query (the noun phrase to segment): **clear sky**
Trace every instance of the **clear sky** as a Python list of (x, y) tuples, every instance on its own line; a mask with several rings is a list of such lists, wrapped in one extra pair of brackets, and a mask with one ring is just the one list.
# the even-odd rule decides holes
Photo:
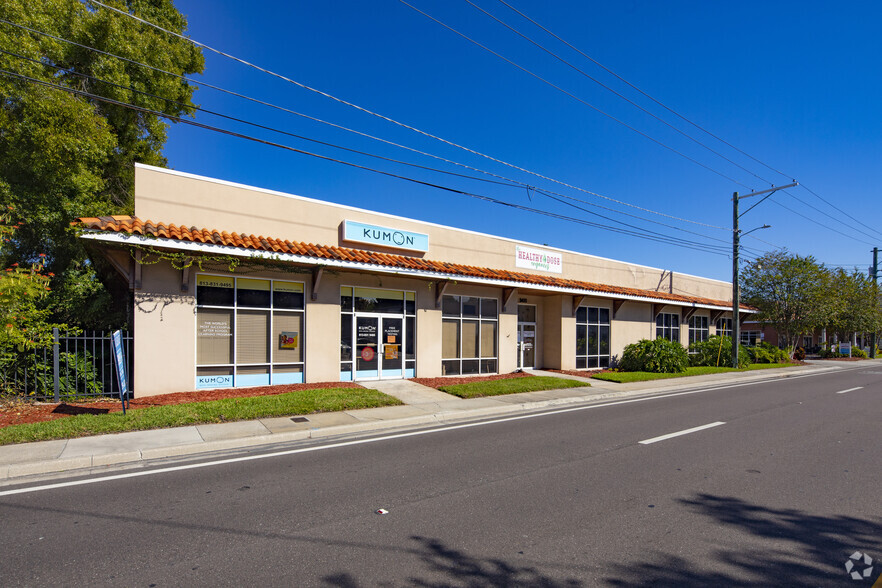
[[(556, 89), (396, 0), (315, 0), (291, 1), (176, 0), (194, 39), (356, 105), (493, 158), (572, 186), (555, 183), (428, 137), (207, 51), (205, 72), (198, 80), (481, 170), (475, 171), (202, 87), (194, 98), (201, 107), (301, 136), (450, 172), (502, 182), (487, 172), (522, 183), (513, 187), (408, 167), (198, 113), (197, 121), (430, 183), (644, 235), (654, 233), (698, 244), (691, 249), (545, 216), (275, 148), (182, 125), (171, 128), (165, 153), (173, 169), (413, 218), (723, 280), (731, 280), (732, 195), (798, 181), (802, 186), (775, 194), (742, 217), (742, 230), (772, 225), (743, 239), (747, 260), (778, 246), (832, 265), (868, 267), (873, 246), (882, 246), (882, 118), (881, 114), (882, 4), (877, 1), (822, 2), (818, 1), (558, 1), (506, 0), (514, 7), (657, 100), (730, 145), (721, 142), (663, 108), (496, 0), (471, 0), (583, 72), (564, 64), (462, 0), (407, 0), (411, 4), (560, 88)], [(593, 77), (681, 131), (685, 136), (583, 75)], [(578, 209), (523, 187), (525, 183), (584, 209)], [(741, 201), (742, 212), (758, 201), (757, 197)], [(628, 207), (593, 195), (597, 194), (640, 208)]]

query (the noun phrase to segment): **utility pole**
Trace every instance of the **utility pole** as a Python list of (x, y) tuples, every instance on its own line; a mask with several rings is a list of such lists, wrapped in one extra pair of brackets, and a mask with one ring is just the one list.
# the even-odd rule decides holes
[[(874, 246), (873, 253), (873, 264), (871, 268), (871, 275), (873, 282), (873, 305), (875, 311), (879, 303), (878, 296), (878, 284), (877, 280), (878, 276), (878, 248)], [(876, 333), (877, 327), (874, 325), (873, 331), (871, 335), (870, 350), (870, 358), (876, 358), (877, 338)]]
[[(739, 226), (739, 218), (754, 208), (777, 191), (797, 186), (797, 181), (788, 185), (755, 192), (741, 196), (736, 191), (733, 195), (733, 278), (732, 282), (733, 292), (733, 303), (732, 310), (733, 320), (732, 333), (733, 337), (732, 344), (732, 367), (737, 369), (740, 339), (740, 298), (739, 275), (739, 257), (741, 232)], [(739, 200), (763, 194), (767, 195), (743, 213), (739, 214)], [(764, 225), (747, 231), (744, 235), (759, 229), (770, 228), (770, 225)]]

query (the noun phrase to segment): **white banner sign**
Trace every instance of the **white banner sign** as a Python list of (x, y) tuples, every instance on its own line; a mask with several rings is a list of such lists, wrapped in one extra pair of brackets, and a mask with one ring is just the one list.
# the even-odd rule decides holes
[(538, 270), (557, 273), (562, 273), (562, 254), (529, 247), (520, 246), (516, 246), (516, 267)]

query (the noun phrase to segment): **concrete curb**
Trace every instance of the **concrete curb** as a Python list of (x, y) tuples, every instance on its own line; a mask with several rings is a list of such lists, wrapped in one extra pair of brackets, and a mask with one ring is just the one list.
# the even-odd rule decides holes
[[(0, 465), (0, 481), (9, 483), (25, 477), (116, 466), (160, 459), (184, 457), (219, 451), (225, 451), (314, 439), (324, 439), (332, 437), (426, 425), (453, 424), (479, 420), (493, 416), (504, 418), (515, 414), (537, 411), (545, 408), (594, 403), (628, 397), (649, 397), (674, 392), (686, 392), (711, 388), (734, 386), (842, 369), (838, 366), (814, 366), (798, 371), (777, 371), (773, 373), (739, 374), (740, 377), (716, 378), (684, 386), (683, 380), (657, 380), (621, 390), (590, 388), (594, 393), (531, 401), (517, 401), (508, 403), (497, 399), (498, 404), (473, 408), (453, 409), (419, 415), (385, 419), (379, 418), (352, 423), (214, 440), (64, 458), (47, 459)], [(495, 397), (484, 397), (483, 401), (493, 400)], [(571, 390), (586, 390), (588, 386)], [(114, 435), (107, 435), (108, 442)]]

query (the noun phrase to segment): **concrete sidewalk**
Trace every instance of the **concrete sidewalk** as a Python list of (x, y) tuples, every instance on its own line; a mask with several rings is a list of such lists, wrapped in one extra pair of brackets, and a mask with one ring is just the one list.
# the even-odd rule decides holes
[(361, 434), (410, 427), (438, 425), (527, 412), (561, 405), (584, 404), (608, 399), (757, 381), (848, 368), (849, 364), (821, 362), (812, 365), (750, 372), (738, 372), (624, 384), (619, 384), (536, 370), (535, 375), (548, 375), (590, 383), (590, 387), (555, 390), (470, 399), (461, 399), (406, 380), (371, 382), (365, 385), (401, 399), (404, 405), (308, 415), (299, 417), (283, 417), (86, 437), (73, 439), (0, 446), (0, 484), (16, 482), (26, 476), (118, 466), (156, 459), (186, 456), (215, 451), (240, 449), (294, 441), (352, 434)]

